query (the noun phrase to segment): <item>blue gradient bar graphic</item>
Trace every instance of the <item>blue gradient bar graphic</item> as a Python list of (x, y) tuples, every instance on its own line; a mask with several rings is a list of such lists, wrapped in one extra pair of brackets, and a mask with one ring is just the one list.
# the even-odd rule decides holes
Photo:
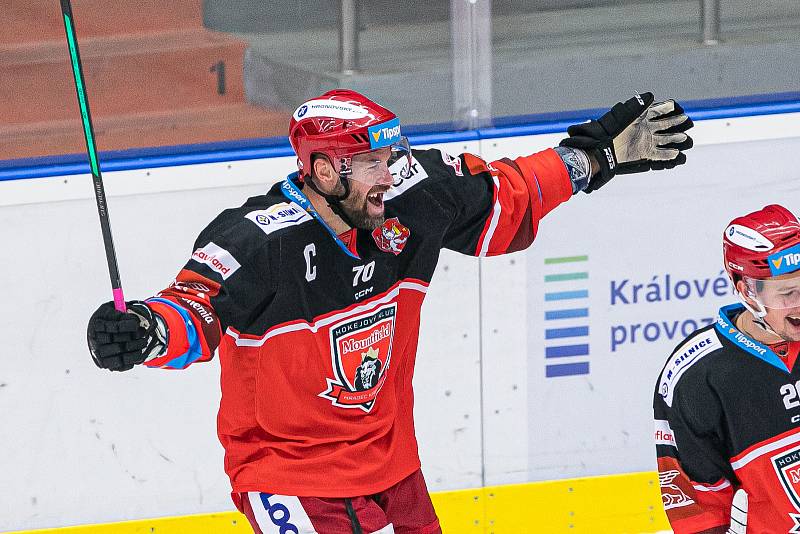
[(552, 320), (574, 318), (580, 318), (589, 316), (589, 308), (578, 308), (576, 309), (568, 309), (545, 311), (545, 320)]
[(589, 344), (580, 344), (578, 345), (566, 345), (546, 347), (545, 350), (545, 358), (553, 358), (575, 356), (584, 356), (589, 355)]
[(588, 298), (588, 290), (577, 290), (573, 291), (569, 291), (555, 292), (545, 293), (545, 301), (553, 301), (558, 300), (573, 299)]
[(553, 339), (570, 337), (589, 336), (589, 326), (578, 326), (576, 327), (563, 328), (545, 329), (545, 339)]
[(574, 363), (548, 365), (546, 367), (546, 378), (565, 376), (584, 375), (589, 374), (589, 362), (580, 362)]

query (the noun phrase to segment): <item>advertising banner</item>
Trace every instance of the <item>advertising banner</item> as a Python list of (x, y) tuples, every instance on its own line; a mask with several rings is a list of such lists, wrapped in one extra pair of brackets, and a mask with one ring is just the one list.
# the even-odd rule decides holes
[[(792, 156), (800, 151), (800, 138), (704, 145), (694, 148), (686, 165), (670, 171), (616, 177), (610, 184), (590, 195), (579, 194), (546, 217), (540, 227), (540, 234), (530, 250), (512, 257), (484, 260), (481, 265), (486, 478), (489, 484), (620, 473), (655, 469), (652, 404), (655, 381), (670, 352), (695, 330), (713, 322), (719, 307), (737, 300), (722, 265), (722, 233), (731, 219), (775, 202), (800, 212), (800, 172)], [(520, 154), (524, 147), (501, 145), (496, 149)]]

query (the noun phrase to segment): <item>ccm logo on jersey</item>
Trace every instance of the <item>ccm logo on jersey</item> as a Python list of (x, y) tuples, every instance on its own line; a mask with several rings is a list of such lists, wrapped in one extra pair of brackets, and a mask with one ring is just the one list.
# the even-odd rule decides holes
[(684, 372), (706, 355), (722, 347), (715, 330), (709, 330), (691, 338), (672, 355), (663, 372), (659, 384), (659, 393), (668, 406), (672, 406), (674, 389)]
[(266, 209), (249, 212), (245, 217), (255, 223), (265, 234), (269, 234), (279, 229), (311, 220), (311, 216), (304, 210), (294, 203), (288, 203), (284, 202), (271, 206)]
[(192, 254), (192, 260), (202, 263), (210, 267), (214, 271), (221, 275), (225, 281), (236, 272), (241, 266), (228, 251), (211, 242), (205, 246), (198, 249)]

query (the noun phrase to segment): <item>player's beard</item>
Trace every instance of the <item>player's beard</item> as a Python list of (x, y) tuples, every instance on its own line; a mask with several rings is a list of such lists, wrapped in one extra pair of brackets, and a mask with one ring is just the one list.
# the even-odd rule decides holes
[(366, 193), (362, 194), (357, 193), (351, 189), (350, 195), (344, 200), (340, 202), (340, 206), (355, 227), (361, 229), (371, 231), (381, 226), (385, 221), (385, 208), (382, 210), (380, 215), (369, 214), (369, 209), (367, 196), (371, 193), (388, 191), (389, 187), (375, 186)]

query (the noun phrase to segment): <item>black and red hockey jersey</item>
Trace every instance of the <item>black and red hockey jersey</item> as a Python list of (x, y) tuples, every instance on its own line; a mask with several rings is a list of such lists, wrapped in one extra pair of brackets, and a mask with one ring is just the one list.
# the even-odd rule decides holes
[(800, 532), (800, 369), (796, 364), (796, 343), (788, 344), (794, 353), (780, 356), (768, 347), (747, 336), (735, 327), (735, 318), (745, 310), (740, 304), (721, 308), (716, 324), (698, 330), (677, 347), (668, 360), (656, 386), (654, 404), (656, 449), (663, 506), (673, 529), (678, 534), (699, 532), (713, 527), (731, 525), (731, 505), (735, 491), (741, 488), (748, 494), (747, 533), (752, 534)]
[(374, 231), (356, 230), (349, 246), (359, 258), (349, 256), (319, 222), (294, 202), (281, 183), (237, 208), (224, 211), (198, 237), (191, 258), (170, 287), (147, 301), (169, 324), (168, 354), (146, 363), (151, 367), (184, 368), (194, 362), (209, 360), (217, 348), (221, 365), (222, 398), (218, 416), (218, 434), (225, 451), (225, 466), (235, 492), (256, 491), (298, 496), (343, 497), (374, 494), (399, 482), (420, 467), (414, 430), (412, 378), (415, 363), (421, 306), (442, 248), (482, 257), (525, 249), (533, 240), (541, 218), (572, 195), (572, 184), (562, 160), (554, 150), (488, 163), (468, 153), (455, 158), (434, 149), (414, 152), (410, 175), (396, 178), (393, 188), (384, 195), (386, 223)]

